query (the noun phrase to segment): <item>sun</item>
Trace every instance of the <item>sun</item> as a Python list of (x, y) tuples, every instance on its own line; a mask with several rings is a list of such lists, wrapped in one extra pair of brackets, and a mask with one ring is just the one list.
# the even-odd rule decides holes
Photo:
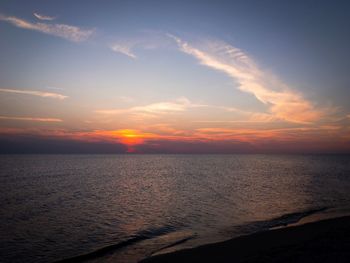
[(144, 137), (142, 133), (140, 133), (137, 131), (136, 130), (124, 129), (125, 130), (121, 130), (117, 131), (118, 134), (121, 142), (126, 145), (129, 146), (137, 145), (138, 144), (142, 144), (144, 141)]
[(137, 145), (141, 145), (150, 141), (156, 141), (160, 139), (164, 139), (165, 138), (170, 139), (170, 137), (166, 137), (158, 134), (140, 131), (141, 130), (131, 129), (121, 129), (117, 130), (111, 130), (107, 131), (103, 130), (95, 130), (93, 133), (94, 139), (98, 138), (103, 139), (110, 142), (116, 142), (116, 141), (126, 146), (127, 148), (127, 152), (131, 153), (132, 152), (136, 152), (137, 150), (135, 146)]

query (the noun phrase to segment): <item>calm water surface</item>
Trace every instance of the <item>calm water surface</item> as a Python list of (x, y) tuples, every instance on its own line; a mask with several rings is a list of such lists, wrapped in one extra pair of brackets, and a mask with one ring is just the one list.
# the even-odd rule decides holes
[(302, 217), (317, 211), (347, 211), (350, 203), (350, 156), (324, 155), (286, 155), (282, 156), (272, 155), (4, 155), (0, 157), (0, 262), (52, 262), (71, 258), (101, 262), (136, 262), (153, 254), (219, 241), (296, 221)]

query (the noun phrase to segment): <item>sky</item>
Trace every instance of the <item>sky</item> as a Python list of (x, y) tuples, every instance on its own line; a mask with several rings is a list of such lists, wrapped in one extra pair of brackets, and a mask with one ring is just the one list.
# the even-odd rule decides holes
[(347, 71), (350, 67), (350, 4), (345, 1), (114, 1), (81, 1), (51, 0), (33, 1), (3, 0), (0, 4), (0, 153), (350, 153), (350, 75)]

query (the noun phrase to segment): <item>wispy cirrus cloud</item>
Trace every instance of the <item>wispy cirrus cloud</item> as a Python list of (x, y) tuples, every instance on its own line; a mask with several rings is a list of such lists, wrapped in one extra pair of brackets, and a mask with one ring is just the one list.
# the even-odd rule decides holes
[(141, 49), (144, 50), (154, 50), (163, 48), (167, 48), (173, 46), (173, 41), (166, 36), (163, 32), (151, 30), (144, 30), (141, 32), (139, 32), (137, 36), (129, 36), (121, 38), (117, 38), (110, 43), (109, 47), (112, 51), (120, 53), (134, 59), (138, 57), (135, 53), (135, 50)]
[(260, 69), (254, 61), (249, 56), (239, 49), (223, 42), (215, 41), (208, 42), (201, 48), (197, 48), (185, 41), (175, 36), (169, 34), (168, 36), (175, 40), (178, 46), (181, 51), (192, 56), (198, 60), (201, 64), (211, 68), (225, 73), (233, 79), (238, 82), (241, 91), (253, 94), (261, 102), (268, 106), (270, 114), (279, 119), (291, 122), (307, 123), (316, 121), (320, 119), (324, 113), (322, 110), (316, 109), (312, 103), (306, 99), (299, 93), (289, 88), (288, 86), (271, 74)]
[(19, 94), (30, 95), (42, 97), (47, 98), (59, 99), (62, 100), (67, 98), (69, 97), (58, 93), (46, 92), (31, 90), (24, 90), (12, 89), (8, 89), (0, 88), (0, 92), (12, 93)]
[(50, 24), (41, 22), (39, 23), (33, 23), (23, 19), (12, 16), (8, 16), (0, 14), (0, 20), (7, 22), (17, 27), (25, 29), (32, 30), (47, 34), (52, 35), (66, 39), (75, 42), (85, 41), (92, 36), (95, 30), (93, 29), (83, 29), (79, 27), (70, 25), (62, 24)]
[(0, 116), (0, 120), (9, 120), (22, 121), (26, 121), (43, 122), (62, 122), (63, 120), (56, 118), (47, 118), (29, 117), (23, 117), (5, 116)]
[[(184, 113), (192, 109), (201, 108), (206, 110), (207, 117), (214, 119), (200, 120), (195, 120), (191, 123), (239, 123), (243, 122), (258, 123), (274, 122), (279, 120), (274, 115), (267, 113), (253, 112), (230, 107), (221, 106), (196, 103), (192, 102), (186, 97), (180, 97), (174, 100), (153, 103), (141, 106), (135, 106), (127, 108), (103, 109), (95, 110), (95, 113), (107, 116), (118, 115), (122, 115), (126, 116), (129, 115), (140, 119), (158, 117), (165, 117), (172, 114)], [(230, 113), (234, 113), (234, 120), (222, 119), (218, 119), (218, 116), (221, 116), (226, 113)], [(203, 116), (203, 113), (198, 112), (196, 113)], [(128, 100), (125, 102), (133, 102)]]
[(129, 57), (133, 59), (135, 59), (137, 58), (135, 54), (132, 52), (131, 47), (125, 44), (114, 44), (110, 46), (110, 49), (115, 52), (120, 53)]
[(56, 17), (49, 16), (37, 13), (38, 12), (34, 12), (33, 14), (36, 18), (40, 20), (51, 21), (56, 19)]
[(208, 105), (197, 104), (193, 103), (188, 99), (184, 97), (181, 97), (173, 101), (159, 102), (146, 105), (142, 106), (137, 106), (129, 108), (123, 109), (115, 109), (97, 110), (94, 112), (102, 114), (111, 115), (130, 113), (148, 114), (152, 115), (156, 115), (170, 113), (182, 112), (190, 108), (204, 107)]

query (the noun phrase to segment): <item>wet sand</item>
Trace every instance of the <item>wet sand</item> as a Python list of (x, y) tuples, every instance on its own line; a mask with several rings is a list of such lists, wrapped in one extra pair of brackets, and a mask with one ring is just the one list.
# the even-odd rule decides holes
[(271, 230), (237, 238), (223, 242), (201, 246), (196, 248), (183, 250), (167, 254), (159, 255), (145, 259), (143, 262), (151, 263), (164, 262), (350, 262), (350, 216), (346, 216), (333, 219), (329, 219), (312, 223), (308, 223), (303, 225)]

